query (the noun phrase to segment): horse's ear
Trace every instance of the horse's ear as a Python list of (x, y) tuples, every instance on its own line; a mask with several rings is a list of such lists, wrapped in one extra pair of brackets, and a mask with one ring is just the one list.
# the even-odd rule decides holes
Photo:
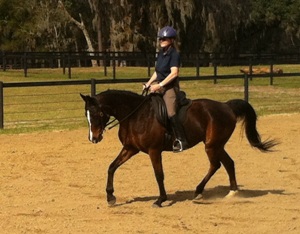
[(89, 105), (98, 105), (98, 103), (96, 99), (97, 98), (92, 97), (88, 95), (84, 95), (80, 93), (81, 98)]
[(91, 97), (87, 95), (86, 96), (80, 93), (81, 98), (86, 102), (88, 102), (88, 101)]

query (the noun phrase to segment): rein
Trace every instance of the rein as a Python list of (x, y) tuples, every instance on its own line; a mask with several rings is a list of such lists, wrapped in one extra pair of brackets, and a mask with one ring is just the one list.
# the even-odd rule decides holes
[[(108, 130), (109, 130), (118, 125), (127, 119), (137, 111), (149, 98), (148, 92), (150, 87), (146, 88), (145, 88), (142, 93), (142, 96), (145, 96), (145, 98), (137, 107), (121, 120), (113, 125), (109, 127), (108, 126)], [(116, 121), (117, 120), (116, 118), (114, 119), (113, 120), (108, 122), (105, 126), (106, 127)]]

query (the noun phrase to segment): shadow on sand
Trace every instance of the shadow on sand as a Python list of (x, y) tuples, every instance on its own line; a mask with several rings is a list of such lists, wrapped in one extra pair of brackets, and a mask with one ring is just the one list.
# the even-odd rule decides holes
[[(227, 186), (218, 186), (213, 188), (205, 190), (203, 193), (203, 198), (195, 204), (202, 204), (202, 205), (214, 203), (214, 200), (221, 199), (225, 198), (229, 191)], [(285, 190), (279, 190), (281, 189), (273, 190), (257, 190), (239, 189), (238, 193), (234, 196), (242, 199), (245, 198), (255, 198), (265, 196), (269, 194), (282, 195), (290, 195), (285, 193)], [(183, 202), (188, 200), (193, 201), (194, 197), (194, 190), (192, 191), (177, 191), (172, 194), (168, 194), (168, 201), (163, 204), (163, 206), (171, 206), (176, 203)], [(132, 203), (139, 202), (144, 202), (155, 201), (157, 198), (157, 196), (148, 196), (146, 197), (137, 197), (127, 201), (123, 203), (116, 204), (115, 206), (120, 206)], [(245, 200), (246, 203), (250, 201)], [(243, 186), (239, 186), (240, 188)]]

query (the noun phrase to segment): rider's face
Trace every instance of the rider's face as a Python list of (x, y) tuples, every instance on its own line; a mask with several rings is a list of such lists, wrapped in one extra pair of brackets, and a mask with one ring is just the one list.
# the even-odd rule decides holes
[(162, 48), (167, 47), (172, 43), (172, 39), (170, 38), (161, 38), (159, 39), (160, 45)]

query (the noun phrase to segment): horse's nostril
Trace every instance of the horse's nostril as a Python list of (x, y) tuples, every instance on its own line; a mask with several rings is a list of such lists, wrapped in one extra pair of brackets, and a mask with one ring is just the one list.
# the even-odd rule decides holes
[(96, 138), (93, 138), (92, 141), (92, 143), (96, 144), (97, 143), (100, 141)]

